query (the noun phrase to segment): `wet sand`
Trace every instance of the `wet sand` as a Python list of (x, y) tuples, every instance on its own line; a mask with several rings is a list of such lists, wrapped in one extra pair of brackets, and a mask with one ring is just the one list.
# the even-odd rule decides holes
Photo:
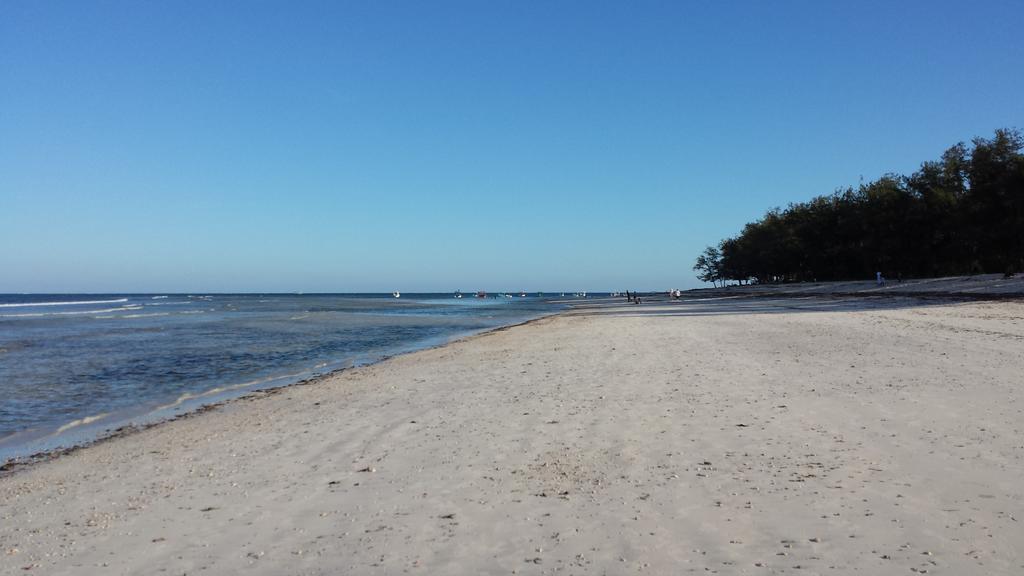
[(620, 574), (628, 573), (811, 574), (1021, 574), (1024, 566), (1024, 304), (1018, 301), (955, 303), (894, 298), (724, 298), (633, 305), (595, 303), (562, 315), (344, 372), (316, 382), (257, 395), (24, 468), (0, 478), (0, 574), (340, 574)]

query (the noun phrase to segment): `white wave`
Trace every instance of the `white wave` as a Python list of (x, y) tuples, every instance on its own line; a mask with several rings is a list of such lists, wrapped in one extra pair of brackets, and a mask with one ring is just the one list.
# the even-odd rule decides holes
[(169, 297), (165, 295), (160, 295), (162, 296), (153, 296), (151, 299), (155, 300), (160, 299), (165, 299)]
[(272, 376), (246, 382), (236, 384), (217, 387), (200, 392), (193, 393), (189, 392), (184, 393), (171, 403), (156, 407), (154, 411), (162, 411), (177, 407), (189, 400), (197, 399), (246, 388), (282, 379), (295, 378), (306, 375), (308, 372), (304, 371), (291, 374)]
[(39, 317), (61, 315), (74, 315), (97, 314), (101, 314), (113, 312), (121, 312), (141, 309), (142, 305), (135, 305), (128, 307), (124, 307), (101, 309), (97, 310), (48, 312), (9, 314), (0, 314), (0, 318), (14, 318)]
[(121, 318), (139, 318), (152, 317), (167, 316), (171, 313), (159, 313), (137, 314), (130, 314), (119, 316)]
[(78, 301), (46, 302), (16, 303), (10, 303), (0, 304), (0, 308), (25, 307), (52, 306), (90, 305), (95, 304), (103, 304), (127, 302), (128, 298), (120, 298), (122, 299), (110, 300)]
[(77, 427), (82, 425), (86, 425), (101, 419), (109, 415), (111, 413), (103, 413), (85, 417), (68, 423), (61, 426), (55, 431), (54, 435), (62, 433), (72, 428)]

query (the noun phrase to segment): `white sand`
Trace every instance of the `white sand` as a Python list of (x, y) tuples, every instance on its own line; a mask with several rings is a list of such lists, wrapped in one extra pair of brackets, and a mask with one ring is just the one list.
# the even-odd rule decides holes
[(0, 480), (0, 574), (623, 574), (629, 573), (812, 574), (1022, 574), (1024, 565), (1024, 303), (1014, 302), (916, 306), (892, 298), (880, 303), (792, 299), (739, 299), (590, 309), (475, 338), (247, 400), (109, 441), (16, 472)]

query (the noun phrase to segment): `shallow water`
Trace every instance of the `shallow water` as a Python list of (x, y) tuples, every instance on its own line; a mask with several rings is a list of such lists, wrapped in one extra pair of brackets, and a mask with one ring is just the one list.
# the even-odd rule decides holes
[(493, 299), (453, 298), (451, 294), (379, 295), (231, 295), (0, 295), (0, 460), (93, 439), (116, 426), (169, 417), (210, 402), (257, 389), (283, 385), (343, 367), (370, 363), (391, 355), (439, 344), (471, 333), (524, 321), (557, 310), (557, 306), (538, 296)]

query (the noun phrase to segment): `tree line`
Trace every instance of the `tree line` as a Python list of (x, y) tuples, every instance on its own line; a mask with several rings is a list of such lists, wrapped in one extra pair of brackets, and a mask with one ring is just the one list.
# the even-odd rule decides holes
[(832, 194), (770, 210), (758, 221), (746, 224), (740, 233), (704, 250), (693, 268), (704, 282), (792, 282), (874, 278), (877, 271), (888, 277), (928, 277), (998, 272), (1010, 275), (1024, 270), (1024, 142), (1020, 130), (999, 129), (991, 139), (973, 138), (970, 147), (961, 142), (945, 151), (939, 160), (927, 161), (912, 175), (887, 174), (872, 182), (836, 190)]

